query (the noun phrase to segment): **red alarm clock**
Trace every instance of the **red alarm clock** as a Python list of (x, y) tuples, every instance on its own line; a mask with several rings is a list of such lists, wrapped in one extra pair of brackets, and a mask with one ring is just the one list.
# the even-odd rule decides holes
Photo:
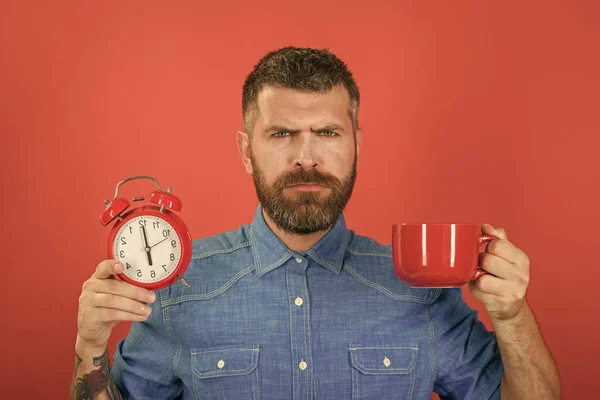
[[(152, 290), (166, 287), (178, 280), (189, 288), (191, 286), (182, 278), (191, 258), (192, 239), (189, 230), (183, 220), (174, 212), (180, 212), (182, 205), (181, 200), (172, 194), (170, 189), (162, 190), (157, 180), (149, 176), (132, 176), (118, 183), (112, 201), (105, 200), (106, 208), (99, 218), (104, 227), (116, 219), (108, 237), (108, 257), (124, 264), (124, 273), (118, 274), (119, 278), (132, 284)], [(142, 205), (143, 197), (135, 197), (131, 200), (138, 203), (138, 207), (125, 212), (132, 204), (126, 198), (117, 198), (119, 188), (122, 184), (135, 179), (151, 179), (159, 189), (151, 192), (147, 200), (152, 204)]]

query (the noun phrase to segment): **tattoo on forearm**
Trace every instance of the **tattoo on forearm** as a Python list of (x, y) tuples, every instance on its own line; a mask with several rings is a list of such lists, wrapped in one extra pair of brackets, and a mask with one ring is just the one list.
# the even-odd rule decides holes
[[(76, 379), (72, 388), (72, 398), (75, 400), (93, 400), (94, 396), (99, 394), (105, 392), (109, 399), (121, 400), (122, 398), (120, 393), (110, 376), (110, 368), (108, 354), (105, 350), (103, 355), (93, 358), (93, 365), (101, 368), (92, 371), (82, 377)], [(75, 375), (82, 360), (76, 353)]]

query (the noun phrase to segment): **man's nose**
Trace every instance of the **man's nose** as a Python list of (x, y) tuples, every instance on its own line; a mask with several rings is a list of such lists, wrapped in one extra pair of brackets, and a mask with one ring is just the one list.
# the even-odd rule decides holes
[(311, 133), (304, 133), (297, 136), (297, 145), (295, 158), (294, 163), (297, 167), (301, 167), (304, 169), (311, 169), (316, 167), (318, 163), (317, 156), (317, 148), (316, 137)]

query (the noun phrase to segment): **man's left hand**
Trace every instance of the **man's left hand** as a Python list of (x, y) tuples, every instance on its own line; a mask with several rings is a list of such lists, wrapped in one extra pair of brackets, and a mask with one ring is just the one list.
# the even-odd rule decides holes
[(501, 228), (492, 226), (488, 224), (482, 224), (482, 231), (483, 235), (490, 235), (499, 238), (488, 243), (485, 252), (479, 254), (479, 267), (488, 272), (476, 280), (469, 283), (469, 287), (474, 297), (484, 303), (485, 307), (493, 322), (508, 321), (515, 317), (525, 302), (525, 297), (530, 278), (530, 260), (526, 253), (508, 241), (506, 232)]

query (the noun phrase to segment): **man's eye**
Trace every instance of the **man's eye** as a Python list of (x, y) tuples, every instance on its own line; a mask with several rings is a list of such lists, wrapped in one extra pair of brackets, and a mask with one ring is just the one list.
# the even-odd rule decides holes
[(290, 135), (290, 133), (286, 131), (280, 131), (275, 133), (271, 136), (276, 137), (285, 137)]
[(321, 132), (321, 135), (324, 136), (336, 136), (337, 134), (336, 132), (330, 131), (325, 131)]

